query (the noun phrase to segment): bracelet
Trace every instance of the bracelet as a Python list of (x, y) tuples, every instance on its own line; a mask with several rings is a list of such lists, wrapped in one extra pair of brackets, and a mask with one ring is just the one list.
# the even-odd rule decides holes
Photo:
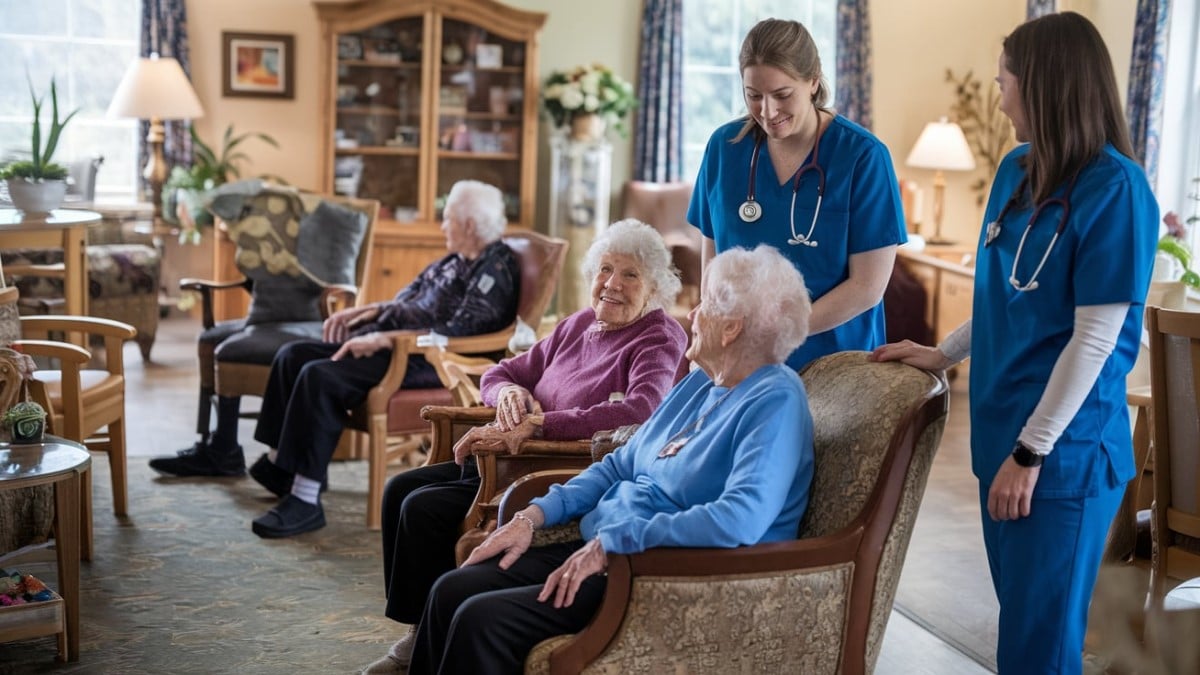
[(517, 512), (513, 517), (513, 521), (522, 521), (527, 523), (531, 529), (531, 532), (538, 529), (535, 525), (531, 519), (522, 512)]

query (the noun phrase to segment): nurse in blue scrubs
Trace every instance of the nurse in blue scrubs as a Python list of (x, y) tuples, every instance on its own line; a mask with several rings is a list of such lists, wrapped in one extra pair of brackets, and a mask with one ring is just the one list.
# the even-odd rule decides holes
[(831, 111), (817, 47), (808, 31), (798, 22), (769, 19), (756, 24), (745, 37), (739, 57), (748, 116), (719, 127), (710, 138), (689, 206), (688, 221), (705, 236), (703, 260), (736, 246), (751, 248), (764, 243), (779, 249), (803, 275), (813, 303), (809, 339), (788, 358), (788, 366), (798, 369), (819, 356), (843, 350), (870, 350), (886, 341), (882, 297), (893, 268), (896, 246), (907, 241), (897, 182), (888, 149), (865, 129)]
[(877, 360), (897, 359), (926, 368), (943, 368), (970, 356), (971, 439), (973, 471), (979, 480), (984, 540), (1000, 608), (998, 660), (1000, 674), (1080, 673), (1087, 612), (1107, 533), (1134, 468), (1124, 381), (1135, 360), (1158, 229), (1158, 209), (1143, 171), (1134, 158), (1109, 54), (1095, 27), (1078, 13), (1048, 15), (1018, 27), (1005, 41), (998, 69), (1002, 111), (1012, 120), (1020, 145), (1003, 160), (995, 177), (979, 243), (972, 319), (934, 348), (904, 342), (879, 348)]

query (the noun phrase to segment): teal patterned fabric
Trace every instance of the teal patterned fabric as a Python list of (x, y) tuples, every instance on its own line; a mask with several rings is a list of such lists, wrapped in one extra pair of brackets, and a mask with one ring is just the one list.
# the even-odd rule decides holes
[(871, 93), (873, 79), (872, 68), (870, 20), (867, 0), (837, 0), (837, 28), (835, 106), (839, 114), (869, 130), (873, 125)]
[(638, 106), (636, 110), (633, 180), (656, 182), (681, 181), (683, 157), (683, 121), (682, 88), (683, 56), (683, 0), (644, 0), (638, 85)]
[(1141, 162), (1151, 183), (1155, 184), (1161, 135), (1168, 31), (1167, 20), (1170, 13), (1170, 0), (1138, 0), (1127, 96), (1127, 114), (1135, 158)]

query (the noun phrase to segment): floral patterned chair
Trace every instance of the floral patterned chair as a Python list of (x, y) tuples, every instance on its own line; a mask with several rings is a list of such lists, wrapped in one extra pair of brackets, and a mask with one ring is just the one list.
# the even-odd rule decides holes
[[(554, 637), (535, 646), (526, 660), (526, 673), (670, 672), (707, 673), (866, 673), (874, 669), (917, 512), (949, 407), (945, 377), (897, 363), (871, 363), (863, 352), (842, 352), (815, 361), (802, 372), (814, 420), (815, 470), (809, 505), (796, 540), (732, 549), (653, 549), (637, 555), (609, 555), (607, 592), (596, 616), (581, 633)], [(533, 474), (514, 483), (500, 506), (501, 523), (568, 473), (554, 471), (548, 476)], [(579, 534), (569, 526), (541, 531), (535, 545)]]

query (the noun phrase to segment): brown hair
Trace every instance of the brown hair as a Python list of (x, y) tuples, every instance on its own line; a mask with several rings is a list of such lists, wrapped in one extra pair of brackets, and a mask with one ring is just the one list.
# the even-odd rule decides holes
[(1117, 151), (1129, 157), (1133, 156), (1128, 128), (1121, 105), (1110, 55), (1099, 33), (1090, 21), (1073, 11), (1043, 16), (1019, 26), (1003, 42), (1007, 70), (1016, 77), (1028, 126), (1030, 151), (1023, 161), (1029, 176), (1034, 202), (1042, 201), (1102, 152), (1106, 143), (1111, 143)]
[[(764, 65), (773, 67), (796, 79), (817, 80), (819, 85), (811, 100), (817, 109), (829, 111), (829, 87), (822, 73), (820, 56), (814, 40), (808, 30), (799, 21), (772, 19), (764, 19), (753, 26), (744, 39), (739, 54), (739, 73), (744, 73), (745, 69), (754, 65)], [(747, 116), (746, 123), (732, 142), (739, 141), (756, 126), (753, 118)]]

